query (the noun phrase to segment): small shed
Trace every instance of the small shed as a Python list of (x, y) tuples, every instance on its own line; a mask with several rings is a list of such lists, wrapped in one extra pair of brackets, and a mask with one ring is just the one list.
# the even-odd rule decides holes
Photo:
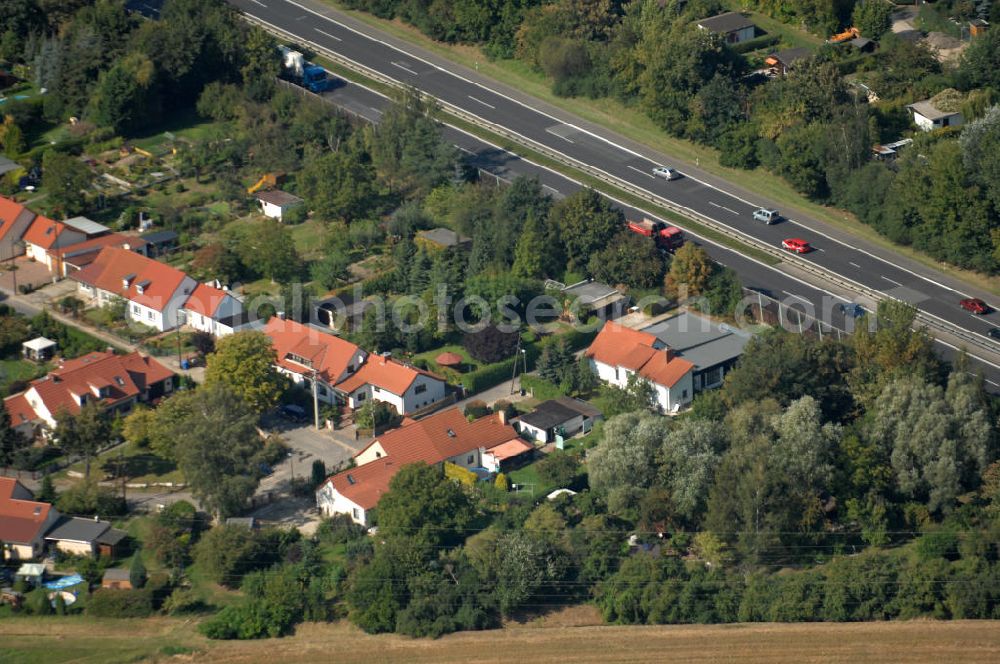
[(257, 192), (256, 197), (259, 202), (264, 215), (282, 222), (286, 213), (304, 203), (303, 199), (284, 191), (275, 189), (276, 190)]
[(561, 288), (562, 294), (566, 296), (570, 304), (570, 313), (575, 317), (584, 318), (591, 313), (601, 316), (608, 320), (612, 320), (624, 314), (629, 302), (629, 297), (617, 289), (607, 284), (591, 280), (587, 280)]
[(133, 588), (131, 581), (130, 570), (123, 568), (108, 568), (104, 573), (102, 578), (101, 587), (107, 589), (125, 589), (129, 590)]
[(242, 527), (252, 531), (259, 529), (259, 524), (255, 517), (230, 517), (226, 519), (226, 525), (231, 526)]
[(16, 578), (22, 579), (29, 584), (35, 587), (41, 586), (46, 572), (45, 565), (40, 563), (23, 563), (16, 573)]
[(567, 397), (560, 397), (539, 404), (533, 411), (515, 419), (513, 423), (521, 435), (543, 444), (564, 439), (581, 432), (586, 433), (591, 430), (595, 422), (602, 418), (600, 411), (584, 401)]
[(148, 243), (148, 253), (150, 257), (155, 258), (162, 256), (171, 252), (177, 248), (179, 237), (177, 232), (171, 230), (151, 231), (140, 236), (144, 240)]
[(730, 44), (745, 42), (754, 38), (756, 33), (756, 25), (746, 16), (737, 12), (728, 12), (697, 21), (698, 28), (720, 35)]
[(970, 31), (970, 37), (975, 38), (984, 35), (987, 31), (989, 27), (988, 21), (976, 18), (970, 21), (969, 25)]
[(57, 346), (57, 342), (44, 337), (38, 337), (22, 343), (22, 351), (25, 359), (36, 362), (45, 362), (49, 360), (54, 356)]
[(435, 249), (439, 250), (454, 247), (462, 249), (467, 249), (471, 248), (472, 240), (467, 237), (447, 228), (435, 228), (416, 232), (415, 239), (416, 243), (431, 249)]

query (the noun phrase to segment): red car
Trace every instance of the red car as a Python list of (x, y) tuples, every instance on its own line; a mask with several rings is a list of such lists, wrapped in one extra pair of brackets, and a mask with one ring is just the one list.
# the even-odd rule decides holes
[(967, 298), (960, 301), (960, 306), (964, 309), (974, 314), (981, 315), (988, 313), (989, 307), (985, 302), (977, 298)]
[(812, 249), (808, 242), (801, 239), (793, 238), (789, 238), (782, 241), (782, 247), (786, 250), (801, 254), (807, 253), (812, 250)]

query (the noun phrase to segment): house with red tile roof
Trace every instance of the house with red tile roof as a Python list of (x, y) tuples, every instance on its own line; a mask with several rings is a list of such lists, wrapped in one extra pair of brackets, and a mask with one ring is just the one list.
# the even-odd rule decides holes
[(155, 359), (137, 352), (121, 356), (110, 352), (93, 352), (78, 358), (67, 361), (44, 377), (32, 381), (26, 391), (5, 399), (4, 404), (10, 414), (13, 426), (32, 421), (49, 430), (55, 427), (57, 414), (63, 411), (77, 415), (86, 403), (98, 403), (107, 411), (126, 413), (138, 402), (154, 401), (172, 392), (174, 387), (174, 373)]
[(14, 478), (0, 477), (0, 545), (2, 545), (0, 560), (30, 560), (41, 556), (45, 543), (44, 537), (60, 517), (59, 512), (48, 503), (35, 501), (32, 492)]
[(209, 333), (217, 337), (223, 336), (234, 331), (227, 321), (242, 314), (244, 310), (242, 302), (228, 292), (207, 284), (198, 284), (182, 307), (183, 318), (186, 324), (197, 330)]
[(388, 490), (391, 479), (405, 465), (416, 463), (435, 465), (449, 462), (468, 469), (481, 469), (496, 463), (489, 455), (488, 450), (503, 450), (505, 455), (512, 452), (511, 442), (521, 443), (525, 452), (532, 448), (521, 441), (513, 427), (507, 424), (502, 413), (494, 414), (469, 422), (458, 408), (453, 408), (410, 423), (388, 432), (377, 438), (355, 456), (355, 467), (329, 477), (316, 492), (317, 506), (323, 515), (346, 514), (361, 525), (367, 525), (369, 511), (377, 506), (380, 499)]
[(78, 292), (84, 300), (99, 306), (111, 304), (119, 298), (127, 300), (127, 315), (130, 319), (161, 331), (171, 329), (183, 322), (181, 311), (198, 285), (196, 281), (181, 270), (121, 247), (107, 246), (102, 249), (92, 263), (77, 271), (70, 274), (70, 278), (78, 282)]
[(27, 257), (45, 265), (50, 271), (54, 271), (50, 252), (86, 241), (89, 237), (86, 233), (62, 222), (56, 221), (38, 214), (29, 226), (22, 239), (25, 244)]
[(628, 328), (613, 321), (607, 321), (584, 355), (590, 360), (592, 369), (602, 381), (624, 388), (633, 374), (645, 379), (653, 388), (657, 405), (665, 412), (675, 412), (692, 401), (694, 392), (693, 377), (694, 364), (680, 356), (653, 334)]
[(35, 213), (13, 200), (0, 195), (0, 260), (8, 260), (25, 253), (25, 246), (22, 241), (27, 230), (36, 217)]
[(387, 403), (393, 407), (398, 414), (405, 415), (432, 405), (444, 399), (446, 395), (446, 381), (440, 377), (412, 366), (384, 356), (371, 355), (357, 371), (335, 386), (336, 391), (343, 395), (349, 407), (355, 409), (372, 400)]
[(315, 378), (319, 400), (332, 404), (337, 402), (337, 395), (333, 387), (359, 370), (367, 356), (367, 352), (350, 342), (310, 326), (276, 316), (268, 321), (262, 330), (272, 341), (276, 354), (275, 367), (279, 372), (288, 376), (297, 384), (310, 389)]
[(104, 247), (117, 247), (132, 251), (143, 256), (148, 256), (148, 242), (137, 236), (132, 236), (119, 233), (110, 233), (67, 246), (47, 250), (48, 262), (51, 266), (51, 270), (58, 276), (65, 277), (71, 273), (79, 270), (94, 262)]
[(27, 439), (34, 439), (40, 432), (40, 427), (44, 424), (27, 400), (24, 392), (4, 398), (4, 406), (10, 417), (12, 427)]

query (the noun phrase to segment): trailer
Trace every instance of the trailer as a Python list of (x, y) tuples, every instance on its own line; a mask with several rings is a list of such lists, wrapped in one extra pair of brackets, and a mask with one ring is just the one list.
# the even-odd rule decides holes
[(668, 225), (663, 222), (645, 218), (641, 221), (629, 220), (627, 224), (630, 231), (654, 240), (658, 248), (672, 253), (681, 246), (685, 240), (682, 229)]
[(329, 89), (332, 85), (333, 80), (325, 69), (306, 60), (302, 53), (282, 45), (279, 49), (282, 55), (282, 63), (284, 76), (297, 84), (315, 93), (320, 93)]

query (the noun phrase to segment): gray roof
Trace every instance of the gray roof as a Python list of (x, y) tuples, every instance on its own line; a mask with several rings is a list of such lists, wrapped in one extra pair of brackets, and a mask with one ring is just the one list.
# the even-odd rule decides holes
[(115, 546), (127, 536), (127, 532), (114, 528), (110, 528), (97, 538), (97, 543), (110, 546)]
[(679, 355), (695, 365), (695, 371), (700, 371), (739, 357), (752, 335), (720, 323), (715, 323), (704, 317), (687, 312), (672, 317), (641, 330), (655, 336), (669, 347), (677, 351)]
[(131, 581), (130, 571), (125, 568), (109, 568), (106, 569), (102, 578), (106, 581)]
[(276, 189), (274, 190), (259, 192), (255, 195), (257, 199), (280, 207), (288, 207), (302, 203), (303, 199), (288, 192)]
[(257, 526), (256, 518), (252, 517), (230, 517), (226, 519), (226, 525), (239, 526), (254, 530)]
[(68, 541), (92, 543), (97, 541), (99, 537), (112, 526), (108, 522), (76, 517), (63, 517), (47, 534), (45, 539), (53, 541), (64, 540)]
[(562, 397), (540, 403), (531, 413), (521, 416), (519, 420), (536, 428), (546, 430), (560, 425), (576, 417), (583, 416), (594, 418), (602, 416), (600, 411), (585, 402), (567, 397)]
[(620, 291), (606, 284), (593, 281), (585, 281), (563, 288), (562, 292), (567, 295), (578, 299), (581, 304), (599, 308), (616, 301), (626, 298)]
[(98, 235), (110, 232), (108, 227), (84, 217), (80, 216), (64, 220), (62, 223), (88, 235)]
[(177, 240), (179, 236), (175, 231), (167, 230), (162, 230), (146, 233), (140, 236), (141, 238), (152, 244), (163, 244)]
[(696, 24), (702, 28), (713, 32), (725, 34), (747, 28), (755, 25), (748, 17), (736, 12), (728, 12), (699, 20)]
[(57, 342), (43, 337), (37, 337), (23, 343), (22, 346), (31, 350), (40, 351), (57, 346)]
[(417, 237), (445, 247), (450, 247), (469, 242), (470, 238), (459, 234), (452, 230), (445, 228), (434, 228), (436, 229), (425, 230), (417, 232)]
[(787, 67), (791, 67), (796, 62), (811, 57), (813, 53), (811, 49), (804, 47), (796, 47), (773, 53), (772, 56), (774, 57)]
[(953, 116), (958, 115), (958, 112), (949, 112), (940, 110), (932, 104), (930, 100), (923, 100), (907, 105), (907, 107), (932, 121)]
[(7, 173), (21, 168), (21, 166), (16, 162), (8, 158), (3, 155), (0, 155), (0, 175), (3, 175)]

